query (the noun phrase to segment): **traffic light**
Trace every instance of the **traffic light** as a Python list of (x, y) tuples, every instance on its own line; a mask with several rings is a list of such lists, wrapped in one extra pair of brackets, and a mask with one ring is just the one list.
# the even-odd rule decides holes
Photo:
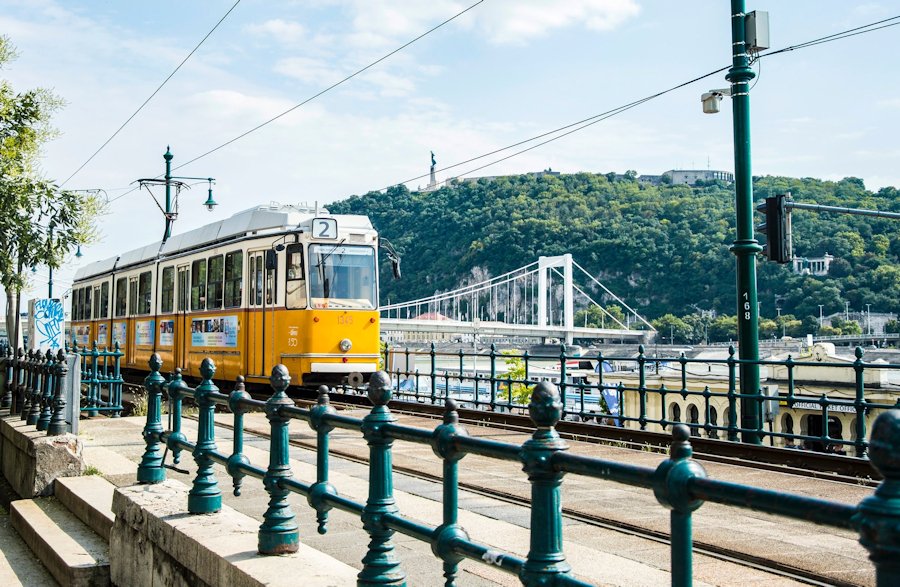
[(758, 226), (757, 230), (767, 237), (763, 252), (769, 260), (779, 263), (790, 263), (792, 259), (791, 222), (790, 193), (767, 197), (756, 209), (765, 215), (765, 222)]

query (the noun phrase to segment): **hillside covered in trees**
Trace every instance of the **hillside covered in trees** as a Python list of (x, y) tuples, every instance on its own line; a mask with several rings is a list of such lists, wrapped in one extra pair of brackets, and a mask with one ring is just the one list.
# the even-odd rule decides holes
[[(367, 214), (381, 234), (391, 240), (403, 258), (404, 279), (395, 282), (388, 275), (389, 263), (382, 263), (382, 300), (407, 300), (455, 288), (475, 274), (497, 275), (536, 260), (538, 256), (572, 253), (576, 261), (648, 318), (657, 319), (668, 314), (680, 317), (735, 314), (735, 259), (728, 249), (734, 238), (733, 187), (719, 181), (695, 185), (642, 185), (630, 173), (623, 176), (582, 173), (569, 175), (523, 175), (463, 182), (432, 192), (411, 192), (401, 186), (347, 199), (328, 206), (333, 213)], [(758, 265), (761, 317), (775, 318), (777, 306), (797, 320), (788, 330), (816, 327), (820, 303), (826, 315), (844, 310), (846, 301), (854, 311), (870, 305), (872, 312), (900, 312), (900, 233), (894, 220), (795, 210), (793, 217), (794, 256), (818, 256), (828, 253), (835, 257), (828, 276), (795, 275), (788, 265), (778, 265), (760, 258)], [(885, 188), (873, 194), (857, 177), (834, 182), (808, 178), (764, 177), (754, 178), (755, 200), (787, 191), (799, 202), (900, 212), (900, 200), (896, 188)], [(675, 338), (697, 338), (686, 333)]]

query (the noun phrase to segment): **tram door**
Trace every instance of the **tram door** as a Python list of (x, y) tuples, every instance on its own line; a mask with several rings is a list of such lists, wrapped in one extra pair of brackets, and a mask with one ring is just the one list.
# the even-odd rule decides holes
[(266, 299), (264, 293), (265, 285), (264, 280), (266, 251), (250, 251), (248, 257), (249, 266), (248, 275), (249, 281), (248, 294), (248, 309), (245, 348), (247, 353), (248, 374), (265, 376), (265, 319)]
[(175, 366), (186, 370), (187, 364), (187, 350), (191, 343), (191, 322), (188, 314), (190, 290), (189, 265), (182, 265), (177, 268), (176, 288), (177, 292), (177, 313), (175, 328), (174, 352)]

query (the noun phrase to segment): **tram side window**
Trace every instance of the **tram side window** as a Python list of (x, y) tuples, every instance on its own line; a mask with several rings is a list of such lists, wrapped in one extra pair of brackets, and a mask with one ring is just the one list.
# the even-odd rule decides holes
[(100, 310), (96, 318), (101, 318), (105, 319), (109, 317), (109, 282), (105, 282), (101, 284), (100, 293)]
[(206, 259), (201, 259), (193, 262), (191, 269), (191, 311), (204, 310), (206, 306)]
[(174, 267), (170, 266), (163, 269), (162, 275), (161, 292), (161, 302), (160, 313), (172, 313), (174, 308)]
[(93, 287), (93, 315), (95, 319), (100, 319), (100, 296), (99, 292), (100, 290), (99, 286)]
[(84, 288), (84, 297), (83, 310), (84, 314), (83, 318), (86, 320), (90, 320), (92, 316), (91, 310), (92, 296), (92, 289), (89, 285), (88, 287)]
[(72, 316), (73, 320), (77, 321), (81, 319), (80, 304), (80, 299), (81, 289), (79, 288), (73, 291), (72, 302)]
[(277, 298), (275, 290), (276, 276), (277, 276), (276, 269), (266, 269), (266, 304), (271, 306), (277, 303)]
[(239, 307), (242, 302), (242, 262), (243, 258), (242, 251), (235, 251), (225, 255), (225, 267), (224, 304), (226, 308), (230, 308)]
[(128, 296), (128, 313), (131, 317), (137, 313), (138, 301), (138, 277), (133, 277), (129, 279)]
[(123, 317), (126, 313), (127, 291), (127, 278), (123, 277), (116, 280), (115, 303), (115, 317)]
[(286, 303), (286, 307), (290, 309), (301, 309), (307, 307), (306, 284), (303, 251), (303, 245), (299, 244), (292, 244), (287, 246)]
[(148, 271), (139, 275), (139, 300), (138, 313), (144, 315), (151, 314), (152, 284), (152, 272)]
[(221, 309), (223, 300), (223, 281), (224, 275), (223, 258), (222, 254), (208, 258), (207, 283), (207, 309)]

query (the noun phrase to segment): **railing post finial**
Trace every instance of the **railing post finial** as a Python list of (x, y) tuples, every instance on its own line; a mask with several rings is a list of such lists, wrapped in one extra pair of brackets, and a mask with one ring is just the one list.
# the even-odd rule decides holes
[(55, 373), (55, 383), (53, 392), (52, 409), (52, 414), (48, 424), (47, 431), (48, 435), (52, 436), (64, 434), (67, 430), (67, 423), (65, 417), (65, 410), (67, 402), (65, 391), (65, 382), (68, 372), (67, 359), (65, 354), (61, 348), (57, 354), (56, 358)]
[(528, 407), (529, 415), (537, 429), (529, 440), (523, 444), (520, 457), (532, 487), (530, 547), (527, 559), (520, 573), (520, 578), (525, 586), (552, 585), (557, 576), (569, 573), (571, 566), (565, 561), (562, 536), (562, 524), (561, 485), (564, 474), (553, 466), (553, 456), (569, 447), (554, 428), (563, 416), (563, 405), (558, 387), (546, 382), (541, 382), (534, 387)]
[(374, 405), (371, 411), (363, 419), (361, 429), (370, 449), (369, 493), (361, 518), (364, 526), (370, 537), (367, 553), (362, 560), (363, 568), (358, 575), (357, 585), (399, 586), (406, 584), (406, 576), (400, 565), (392, 539), (394, 531), (384, 523), (383, 518), (386, 514), (395, 514), (398, 510), (393, 495), (392, 466), (392, 449), (393, 438), (384, 432), (384, 426), (393, 423), (396, 419), (386, 405), (392, 397), (391, 380), (387, 373), (380, 370), (371, 376), (367, 395)]
[(671, 537), (671, 569), (673, 585), (690, 585), (692, 574), (692, 512), (702, 505), (702, 500), (692, 498), (689, 487), (691, 479), (699, 477), (706, 478), (706, 473), (702, 466), (691, 459), (690, 429), (685, 424), (678, 424), (673, 427), (669, 458), (661, 463), (654, 473), (654, 493), (659, 503), (670, 509)]
[(163, 364), (159, 354), (154, 353), (148, 363), (151, 373), (144, 379), (144, 384), (147, 395), (147, 420), (143, 432), (146, 448), (137, 472), (137, 482), (153, 484), (165, 481), (165, 471), (162, 465), (163, 457), (163, 448), (160, 439), (163, 429), (161, 419), (161, 405), (162, 385), (165, 380), (159, 372)]
[(884, 479), (873, 495), (866, 498), (860, 503), (855, 517), (860, 533), (860, 542), (869, 552), (876, 569), (876, 585), (900, 585), (900, 410), (885, 410), (874, 422), (868, 452), (871, 463), (883, 475)]
[(446, 587), (455, 587), (458, 574), (458, 566), (464, 557), (454, 551), (455, 543), (468, 541), (469, 537), (463, 528), (458, 524), (458, 461), (466, 454), (456, 449), (454, 442), (456, 438), (468, 435), (467, 431), (459, 425), (459, 418), (456, 402), (451, 398), (447, 398), (445, 405), (443, 423), (436, 428), (432, 435), (431, 445), (435, 454), (443, 459), (443, 522), (434, 532), (434, 539), (432, 543), (432, 552), (442, 560)]
[(219, 391), (212, 380), (216, 370), (214, 362), (208, 357), (201, 362), (200, 371), (202, 380), (195, 390), (194, 395), (199, 409), (198, 418), (198, 438), (193, 453), (194, 459), (197, 465), (197, 472), (188, 495), (188, 511), (193, 514), (215, 513), (221, 509), (222, 497), (215, 474), (213, 461), (209, 454), (216, 451), (214, 421), (215, 404), (210, 395)]
[(274, 393), (266, 402), (265, 411), (270, 424), (270, 461), (263, 482), (270, 496), (268, 508), (264, 514), (264, 521), (260, 528), (258, 538), (258, 551), (262, 554), (283, 554), (295, 552), (299, 549), (299, 528), (288, 501), (289, 490), (281, 485), (281, 481), (288, 479), (292, 476), (289, 459), (289, 418), (282, 413), (282, 408), (292, 406), (293, 402), (285, 393), (292, 379), (286, 366), (279, 364), (272, 368), (270, 380)]
[(245, 389), (244, 376), (237, 376), (235, 388), (229, 396), (229, 408), (234, 417), (233, 436), (233, 451), (226, 464), (226, 468), (233, 481), (233, 492), (234, 496), (240, 496), (243, 478), (246, 474), (239, 468), (250, 464), (248, 457), (242, 453), (244, 428), (243, 421), (243, 415), (247, 411), (241, 402), (252, 399)]
[(318, 534), (325, 534), (327, 530), (328, 512), (332, 509), (332, 505), (327, 501), (326, 496), (337, 495), (337, 490), (329, 482), (328, 470), (329, 466), (329, 434), (334, 427), (331, 423), (326, 420), (326, 416), (336, 413), (335, 409), (330, 405), (329, 388), (325, 385), (320, 385), (318, 389), (317, 404), (310, 409), (309, 425), (317, 434), (317, 481), (311, 486), (308, 498), (309, 505), (316, 510), (317, 530)]

